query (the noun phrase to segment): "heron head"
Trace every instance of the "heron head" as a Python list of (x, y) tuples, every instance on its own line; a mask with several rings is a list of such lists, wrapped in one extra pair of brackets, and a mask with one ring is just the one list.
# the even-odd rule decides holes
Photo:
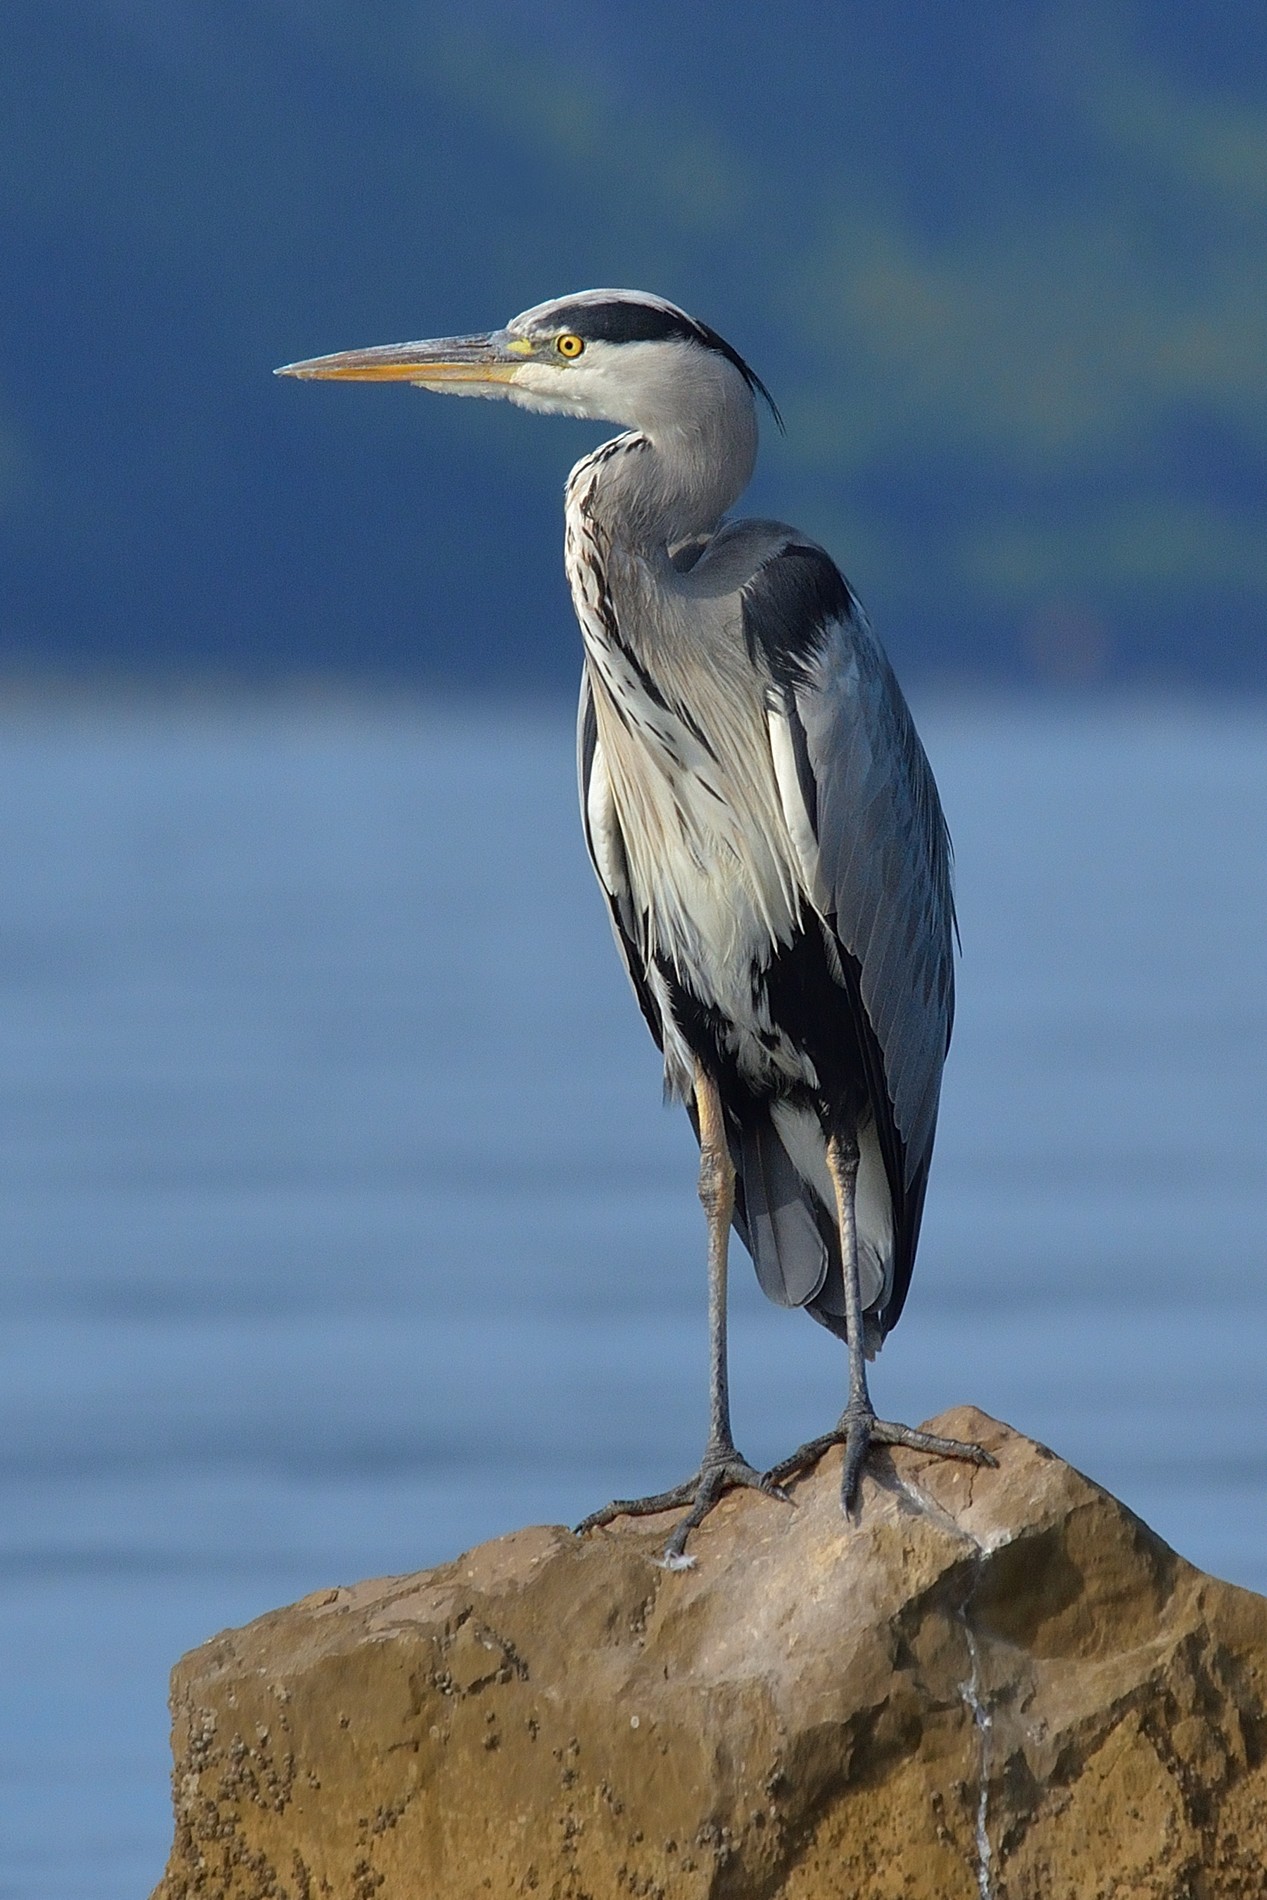
[(506, 398), (528, 408), (655, 430), (682, 427), (705, 406), (743, 404), (749, 411), (758, 393), (779, 417), (768, 391), (737, 351), (713, 330), (666, 301), (644, 292), (611, 289), (580, 292), (535, 306), (495, 332), (350, 351), (288, 365), (276, 373), (297, 377), (406, 382), (447, 393)]

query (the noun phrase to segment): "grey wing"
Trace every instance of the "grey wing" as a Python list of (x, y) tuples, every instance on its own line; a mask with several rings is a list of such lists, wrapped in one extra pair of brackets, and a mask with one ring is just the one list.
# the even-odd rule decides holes
[(606, 898), (615, 941), (635, 995), (658, 1046), (663, 1047), (663, 1031), (660, 1013), (649, 988), (644, 962), (638, 948), (638, 935), (630, 890), (623, 838), (614, 807), (598, 737), (588, 670), (583, 670), (578, 711), (577, 739), (578, 789), (583, 829), (593, 868)]
[(937, 1119), (941, 1077), (953, 1021), (955, 924), (949, 837), (933, 776), (897, 680), (836, 567), (820, 548), (792, 543), (759, 570), (744, 589), (744, 623), (751, 652), (770, 678), (769, 736), (781, 798), (807, 887), (839, 946), (843, 979), (853, 998), (894, 1208), (896, 1249), (894, 1284), (882, 1321), (885, 1332), (896, 1322), (909, 1285)]

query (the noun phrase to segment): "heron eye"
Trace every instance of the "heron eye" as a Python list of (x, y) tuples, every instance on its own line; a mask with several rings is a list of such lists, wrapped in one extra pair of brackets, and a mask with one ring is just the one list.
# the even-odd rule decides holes
[(569, 360), (577, 358), (584, 351), (584, 340), (576, 334), (568, 333), (560, 336), (556, 341), (556, 348), (559, 354)]

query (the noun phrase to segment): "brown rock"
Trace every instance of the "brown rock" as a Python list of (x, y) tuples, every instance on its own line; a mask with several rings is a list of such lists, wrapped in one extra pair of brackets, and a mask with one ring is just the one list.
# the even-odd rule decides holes
[(1117, 1502), (1044, 1449), (968, 1408), (946, 1414), (932, 1429), (987, 1443), (1000, 1468), (976, 1471), (902, 1451), (874, 1456), (858, 1526), (840, 1517), (838, 1452), (797, 1487), (794, 1508), (744, 1492), (724, 1501), (695, 1540), (697, 1568), (674, 1574), (655, 1565), (669, 1519), (624, 1523), (582, 1539), (562, 1529), (526, 1529), (424, 1574), (327, 1591), (216, 1639), (180, 1662), (173, 1677), (176, 1839), (157, 1900), (459, 1900), (491, 1894), (557, 1900), (844, 1900), (1100, 1900), (1264, 1900), (1267, 1880), (1267, 1601), (1198, 1573)]

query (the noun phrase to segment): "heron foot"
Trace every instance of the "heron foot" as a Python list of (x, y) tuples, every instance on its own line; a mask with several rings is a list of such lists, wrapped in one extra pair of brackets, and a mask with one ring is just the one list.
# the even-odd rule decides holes
[(667, 1569), (693, 1568), (695, 1559), (685, 1553), (686, 1541), (727, 1491), (740, 1488), (752, 1488), (785, 1502), (788, 1497), (771, 1474), (760, 1474), (730, 1445), (709, 1445), (698, 1473), (681, 1484), (663, 1492), (636, 1499), (616, 1500), (584, 1519), (576, 1528), (582, 1534), (613, 1522), (617, 1517), (653, 1515), (688, 1504), (689, 1510), (673, 1531), (659, 1562)]
[(862, 1468), (871, 1445), (896, 1445), (981, 1466), (995, 1467), (998, 1461), (987, 1449), (972, 1442), (950, 1439), (899, 1424), (877, 1419), (870, 1406), (849, 1406), (833, 1430), (805, 1443), (764, 1475), (776, 1489), (814, 1465), (830, 1447), (843, 1443), (845, 1450), (841, 1489), (842, 1506), (847, 1516), (855, 1516)]

